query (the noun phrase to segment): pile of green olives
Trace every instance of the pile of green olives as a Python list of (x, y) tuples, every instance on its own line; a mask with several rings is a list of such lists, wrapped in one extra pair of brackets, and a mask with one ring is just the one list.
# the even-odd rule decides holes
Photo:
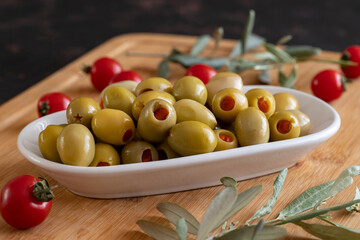
[(54, 162), (78, 166), (106, 166), (155, 161), (225, 150), (240, 147), (294, 138), (307, 134), (310, 126), (310, 119), (306, 114), (300, 111), (297, 99), (293, 95), (284, 92), (273, 94), (264, 89), (256, 88), (243, 93), (242, 77), (234, 73), (218, 73), (205, 85), (199, 78), (192, 76), (185, 76), (172, 83), (166, 79), (158, 77), (148, 78), (139, 83), (118, 82), (107, 87), (101, 92), (99, 102), (87, 97), (79, 97), (72, 100), (66, 111), (67, 124), (58, 125), (48, 125), (39, 135), (39, 148), (44, 158)]

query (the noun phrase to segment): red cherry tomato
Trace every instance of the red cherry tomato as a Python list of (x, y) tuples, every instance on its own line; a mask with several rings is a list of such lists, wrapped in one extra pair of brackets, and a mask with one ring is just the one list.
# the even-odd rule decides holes
[[(38, 225), (44, 221), (48, 215), (51, 209), (53, 195), (46, 180), (37, 178), (30, 175), (22, 175), (13, 179), (6, 183), (1, 192), (0, 199), (0, 209), (3, 219), (10, 225), (19, 229), (27, 229)], [(45, 193), (40, 190), (46, 190)], [(39, 191), (36, 194), (35, 191)]]
[(327, 102), (329, 102), (338, 98), (341, 96), (344, 89), (343, 84), (341, 73), (337, 71), (333, 70), (324, 70), (317, 74), (313, 79), (311, 83), (311, 88), (314, 94), (314, 95)]
[(40, 117), (53, 113), (64, 110), (66, 110), (68, 106), (71, 101), (70, 97), (62, 93), (56, 92), (52, 93), (49, 93), (42, 96), (38, 101), (37, 106), (38, 112), (38, 116)]
[(107, 57), (102, 57), (95, 61), (92, 66), (91, 66), (89, 71), (92, 83), (95, 88), (100, 91), (102, 90), (109, 85), (111, 80), (115, 75), (120, 73), (121, 71), (122, 73), (122, 67), (119, 62), (111, 58)]
[(203, 81), (204, 84), (207, 84), (211, 78), (217, 74), (217, 71), (213, 68), (210, 66), (203, 64), (195, 64), (189, 68), (185, 74), (185, 76), (194, 76), (198, 78)]
[(350, 66), (343, 66), (341, 67), (342, 71), (347, 78), (352, 79), (358, 78), (360, 75), (360, 46), (356, 45), (354, 45), (349, 47), (344, 51), (344, 52), (341, 59), (351, 61), (357, 64), (358, 65)]
[(137, 73), (133, 71), (122, 71), (122, 72), (116, 75), (111, 79), (110, 84), (122, 81), (131, 80), (139, 83), (140, 82), (143, 80), (141, 76)]

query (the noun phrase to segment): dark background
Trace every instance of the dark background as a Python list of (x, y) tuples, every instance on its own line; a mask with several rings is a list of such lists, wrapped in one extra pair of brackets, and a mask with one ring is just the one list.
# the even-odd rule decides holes
[(294, 35), (291, 44), (303, 44), (317, 46), (326, 50), (341, 51), (351, 44), (360, 44), (360, 0), (297, 1), (275, 0), (216, 1), (196, 0), (168, 1), (164, 0), (119, 0), (115, 1), (67, 0), (0, 0), (0, 104), (24, 90), (108, 39), (117, 35), (134, 32), (150, 32), (192, 35), (211, 34), (216, 27), (221, 26), (225, 29), (225, 38), (238, 39), (242, 31), (250, 9), (254, 9), (256, 13), (254, 32), (266, 38), (268, 42), (275, 42), (283, 36), (289, 34)]

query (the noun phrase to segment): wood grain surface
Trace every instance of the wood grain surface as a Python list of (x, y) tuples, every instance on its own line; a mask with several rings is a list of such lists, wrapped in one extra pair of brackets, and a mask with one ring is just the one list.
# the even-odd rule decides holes
[[(88, 96), (98, 100), (99, 93), (90, 84), (89, 77), (82, 72), (82, 66), (90, 64), (100, 57), (105, 56), (112, 57), (120, 61), (125, 69), (136, 71), (145, 78), (157, 75), (157, 66), (162, 57), (127, 56), (127, 51), (150, 53), (168, 53), (175, 46), (180, 50), (188, 51), (197, 38), (190, 36), (150, 34), (139, 34), (120, 35), (111, 39), (48, 77), (9, 101), (0, 106), (0, 187), (4, 186), (7, 181), (20, 174), (42, 175), (48, 178), (51, 185), (57, 185), (57, 183), (26, 160), (19, 152), (16, 145), (17, 136), (23, 127), (37, 118), (36, 101), (45, 93), (57, 91), (64, 92), (73, 98), (79, 96)], [(108, 200), (92, 199), (76, 196), (60, 185), (54, 191), (56, 196), (53, 202), (53, 207), (47, 219), (40, 225), (28, 230), (17, 230), (9, 226), (1, 218), (0, 223), (0, 239), (152, 239), (140, 231), (135, 222), (140, 219), (154, 220), (163, 223), (167, 222), (155, 208), (158, 203), (168, 201), (177, 203), (187, 208), (200, 221), (210, 201), (222, 187), (214, 187), (161, 195), (132, 198)], [(338, 111), (342, 121), (341, 127), (337, 134), (310, 153), (296, 165), (290, 169), (282, 192), (271, 214), (266, 219), (275, 218), (280, 210), (304, 190), (312, 186), (334, 179), (346, 168), (359, 163), (360, 155), (359, 141), (360, 137), (360, 102), (359, 98), (360, 80), (348, 84), (347, 90), (340, 99), (334, 101), (330, 104)], [(231, 219), (241, 224), (266, 202), (272, 193), (272, 185), (277, 173), (266, 176), (239, 182), (237, 190), (241, 191), (258, 184), (263, 184), (263, 191), (252, 203)], [(299, 63), (298, 78), (295, 88), (311, 94), (310, 81), (317, 72), (324, 69), (339, 69), (336, 65), (314, 62)], [(343, 225), (359, 229), (360, 214), (350, 214), (345, 211), (333, 212), (333, 220)], [(315, 239), (298, 227), (288, 224), (284, 226), (288, 231), (287, 239)], [(335, 198), (328, 201), (328, 204), (337, 204), (352, 200), (355, 192), (355, 183)], [(216, 55), (227, 56), (236, 42), (232, 40), (223, 40)], [(173, 81), (185, 74), (185, 69), (176, 64), (171, 64), (172, 75), (169, 79)], [(245, 84), (255, 84), (257, 72), (247, 71), (242, 74)], [(331, 52), (323, 52), (320, 57), (338, 59), (340, 54)], [(357, 177), (354, 182), (360, 183)], [(272, 75), (276, 75), (275, 70)]]

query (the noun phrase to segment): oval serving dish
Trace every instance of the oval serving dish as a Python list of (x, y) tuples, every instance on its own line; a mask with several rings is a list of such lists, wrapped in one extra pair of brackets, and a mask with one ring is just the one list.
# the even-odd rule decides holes
[(120, 198), (151, 195), (181, 191), (211, 186), (220, 185), (220, 178), (226, 176), (234, 178), (238, 181), (273, 173), (292, 166), (317, 147), (336, 133), (341, 123), (339, 115), (330, 105), (315, 97), (300, 91), (276, 86), (253, 85), (244, 87), (243, 93), (252, 88), (264, 88), (272, 93), (287, 92), (296, 97), (299, 103), (299, 109), (311, 118), (311, 127), (308, 135), (293, 139), (261, 144), (222, 151), (190, 156), (167, 160), (105, 167), (78, 167), (52, 162), (43, 158), (40, 152), (38, 144), (38, 135), (47, 125), (67, 123), (65, 111), (56, 113), (37, 119), (26, 126), (19, 134), (17, 144), (20, 151), (28, 160), (59, 183), (75, 194), (93, 198)]

